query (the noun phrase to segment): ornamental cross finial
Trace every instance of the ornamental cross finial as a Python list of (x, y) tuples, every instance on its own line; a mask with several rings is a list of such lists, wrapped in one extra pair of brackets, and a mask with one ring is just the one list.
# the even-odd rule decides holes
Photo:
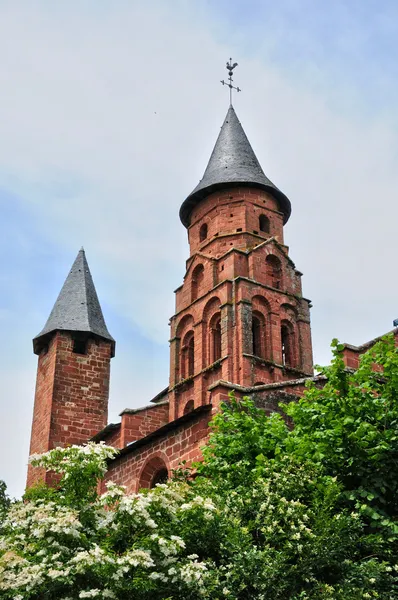
[(226, 69), (227, 67), (229, 78), (228, 76), (228, 81), (221, 80), (222, 85), (227, 85), (229, 88), (230, 101), (230, 105), (232, 105), (232, 90), (235, 89), (238, 93), (242, 90), (238, 87), (236, 87), (232, 85), (233, 81), (232, 77), (233, 75), (233, 70), (238, 66), (238, 62), (232, 63), (232, 58), (230, 58), (228, 63), (227, 61), (226, 65)]

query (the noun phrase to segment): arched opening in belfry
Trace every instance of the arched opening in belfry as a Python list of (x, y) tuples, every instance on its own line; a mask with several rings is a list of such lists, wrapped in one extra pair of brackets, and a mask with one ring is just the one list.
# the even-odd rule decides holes
[(183, 342), (181, 357), (181, 375), (182, 379), (184, 379), (193, 376), (194, 372), (195, 357), (194, 340), (194, 332), (190, 330), (185, 336)]
[(200, 242), (204, 241), (207, 237), (208, 233), (208, 225), (205, 223), (201, 225), (199, 232), (199, 236)]
[(215, 362), (221, 358), (222, 350), (221, 325), (221, 316), (218, 314), (213, 317), (210, 327), (211, 331), (210, 332), (211, 337), (210, 341), (211, 345), (210, 352), (210, 356), (211, 362)]
[(277, 289), (282, 289), (282, 271), (281, 262), (277, 256), (273, 255), (268, 255), (266, 258), (266, 265), (267, 281), (268, 285)]
[(269, 219), (266, 215), (262, 214), (259, 218), (259, 230), (265, 233), (270, 233), (270, 223)]
[(281, 326), (281, 332), (282, 354), (282, 364), (286, 366), (295, 367), (294, 352), (294, 332), (292, 327), (290, 323), (284, 322)]
[(194, 374), (194, 334), (190, 339), (188, 344), (187, 357), (188, 377), (193, 376)]
[(194, 410), (194, 400), (190, 399), (185, 405), (183, 411), (183, 415), (185, 415), (189, 413)]
[(252, 352), (254, 356), (260, 357), (264, 356), (265, 327), (263, 321), (259, 315), (253, 314), (252, 319), (252, 345), (253, 349)]
[(198, 264), (194, 269), (192, 275), (192, 280), (191, 297), (192, 301), (196, 300), (200, 296), (202, 292), (203, 283), (204, 275), (204, 268), (202, 264)]

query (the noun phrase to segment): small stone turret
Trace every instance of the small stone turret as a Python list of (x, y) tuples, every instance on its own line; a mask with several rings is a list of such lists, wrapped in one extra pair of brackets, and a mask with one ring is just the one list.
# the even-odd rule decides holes
[[(110, 362), (115, 352), (115, 340), (108, 332), (83, 248), (81, 248), (43, 330), (33, 340), (34, 352), (39, 355), (30, 449), (30, 454), (43, 453), (55, 447), (84, 443), (107, 425), (110, 370)], [(47, 480), (49, 476), (39, 469), (29, 467), (27, 487), (40, 480)]]

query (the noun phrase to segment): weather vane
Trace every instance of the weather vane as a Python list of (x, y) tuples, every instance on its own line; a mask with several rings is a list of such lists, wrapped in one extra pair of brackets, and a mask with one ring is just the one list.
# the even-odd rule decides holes
[(232, 85), (233, 81), (232, 77), (233, 75), (233, 71), (238, 65), (238, 63), (236, 62), (232, 64), (232, 58), (228, 59), (230, 60), (226, 64), (226, 69), (227, 67), (229, 78), (228, 76), (228, 81), (221, 80), (222, 85), (226, 85), (229, 87), (230, 103), (232, 106), (232, 90), (235, 89), (238, 93), (242, 90), (238, 87), (236, 87)]

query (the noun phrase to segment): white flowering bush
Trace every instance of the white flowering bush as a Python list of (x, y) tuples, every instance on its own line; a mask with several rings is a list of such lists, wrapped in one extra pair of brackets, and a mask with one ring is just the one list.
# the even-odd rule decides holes
[[(3, 525), (3, 532), (0, 543), (0, 597), (14, 600), (37, 599), (73, 600), (83, 598), (111, 599), (132, 598), (207, 598), (206, 586), (210, 562), (203, 561), (190, 550), (195, 535), (209, 534), (216, 512), (213, 501), (194, 494), (184, 482), (160, 485), (146, 493), (127, 495), (122, 487), (109, 483), (105, 494), (97, 495), (97, 481), (106, 471), (106, 460), (115, 455), (115, 449), (90, 443), (83, 447), (58, 448), (31, 460), (34, 465), (43, 466), (61, 476), (57, 490), (53, 491), (41, 487), (28, 493), (26, 501), (12, 504)], [(192, 531), (186, 542), (180, 534), (188, 528)]]
[(284, 407), (295, 427), (290, 428), (279, 414), (268, 416), (248, 399), (237, 402), (232, 396), (212, 422), (212, 435), (194, 481), (184, 481), (181, 468), (175, 479), (143, 493), (128, 495), (122, 487), (108, 482), (106, 493), (98, 494), (98, 484), (116, 451), (102, 444), (53, 450), (31, 461), (53, 472), (58, 482), (55, 490), (42, 486), (27, 492), (24, 502), (11, 503), (0, 526), (0, 600), (78, 600), (82, 598), (129, 600), (328, 600), (398, 600), (398, 352), (392, 339), (385, 339), (364, 356), (356, 373), (347, 372), (341, 359), (341, 346), (334, 344), (335, 359), (326, 371), (328, 381), (322, 390), (312, 386), (300, 401)]

